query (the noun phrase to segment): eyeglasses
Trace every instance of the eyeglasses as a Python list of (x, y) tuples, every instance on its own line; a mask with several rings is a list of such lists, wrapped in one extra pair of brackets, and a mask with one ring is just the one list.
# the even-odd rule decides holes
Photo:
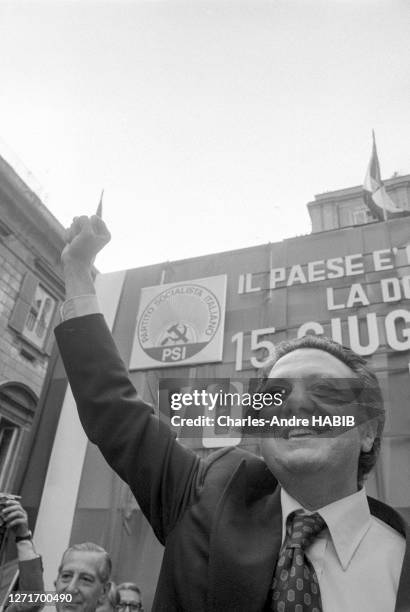
[(142, 603), (138, 603), (133, 601), (127, 602), (128, 601), (123, 601), (115, 606), (116, 610), (124, 610), (128, 607), (132, 610), (136, 610), (141, 611), (143, 612), (143, 608)]
[(287, 404), (286, 403), (296, 382), (302, 383), (306, 394), (313, 399), (320, 403), (330, 403), (333, 405), (343, 405), (356, 403), (360, 402), (361, 396), (364, 390), (362, 382), (356, 378), (326, 378), (318, 377), (310, 380), (298, 379), (267, 379), (261, 391), (263, 393), (269, 393), (273, 396), (276, 392), (281, 396), (283, 404)]

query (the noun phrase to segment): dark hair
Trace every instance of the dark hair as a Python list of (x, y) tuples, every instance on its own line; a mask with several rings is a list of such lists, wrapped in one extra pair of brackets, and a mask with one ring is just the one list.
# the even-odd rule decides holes
[(324, 336), (318, 336), (310, 334), (298, 339), (283, 341), (276, 345), (274, 357), (260, 370), (259, 376), (260, 380), (259, 389), (263, 388), (275, 363), (283, 356), (297, 349), (308, 348), (318, 349), (329, 353), (347, 365), (357, 376), (361, 384), (360, 401), (360, 407), (365, 409), (369, 419), (377, 419), (377, 425), (376, 436), (371, 450), (367, 452), (361, 451), (358, 464), (358, 484), (362, 484), (366, 476), (371, 470), (375, 464), (380, 451), (381, 442), (385, 419), (384, 402), (377, 377), (366, 365), (366, 360), (350, 349)]
[(58, 569), (58, 573), (60, 574), (64, 561), (65, 556), (71, 552), (75, 551), (99, 553), (103, 558), (103, 567), (98, 569), (98, 574), (101, 581), (104, 584), (108, 582), (111, 574), (112, 566), (111, 558), (105, 549), (98, 545), (92, 542), (82, 542), (84, 543), (75, 544), (67, 549), (63, 554), (61, 563)]
[(118, 594), (121, 590), (132, 590), (138, 594), (141, 598), (141, 591), (135, 583), (131, 582), (123, 582), (117, 586), (117, 590)]

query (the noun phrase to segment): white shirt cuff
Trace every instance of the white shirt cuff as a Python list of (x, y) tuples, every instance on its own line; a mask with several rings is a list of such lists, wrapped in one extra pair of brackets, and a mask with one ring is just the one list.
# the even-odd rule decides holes
[(72, 318), (93, 314), (101, 313), (97, 298), (95, 294), (88, 294), (84, 295), (76, 296), (65, 301), (60, 308), (60, 311), (62, 322)]
[(34, 548), (34, 543), (30, 540), (24, 540), (16, 543), (17, 552), (18, 556), (18, 561), (28, 561), (39, 557)]

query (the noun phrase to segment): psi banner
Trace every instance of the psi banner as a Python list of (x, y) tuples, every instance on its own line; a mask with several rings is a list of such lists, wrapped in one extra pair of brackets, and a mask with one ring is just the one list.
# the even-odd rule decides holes
[(222, 361), (226, 292), (226, 274), (189, 281), (185, 281), (144, 288), (142, 289), (130, 363), (130, 370), (166, 367), (176, 365), (187, 365)]

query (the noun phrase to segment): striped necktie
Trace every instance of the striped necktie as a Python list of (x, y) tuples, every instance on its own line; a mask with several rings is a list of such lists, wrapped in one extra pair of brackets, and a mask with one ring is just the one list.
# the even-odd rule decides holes
[(305, 554), (305, 550), (324, 527), (325, 523), (319, 514), (303, 515), (301, 510), (293, 513), (288, 517), (287, 536), (285, 543), (281, 551), (275, 571), (272, 589), (272, 603), (271, 608), (272, 612), (322, 612), (321, 596), (317, 577), (313, 567)]

